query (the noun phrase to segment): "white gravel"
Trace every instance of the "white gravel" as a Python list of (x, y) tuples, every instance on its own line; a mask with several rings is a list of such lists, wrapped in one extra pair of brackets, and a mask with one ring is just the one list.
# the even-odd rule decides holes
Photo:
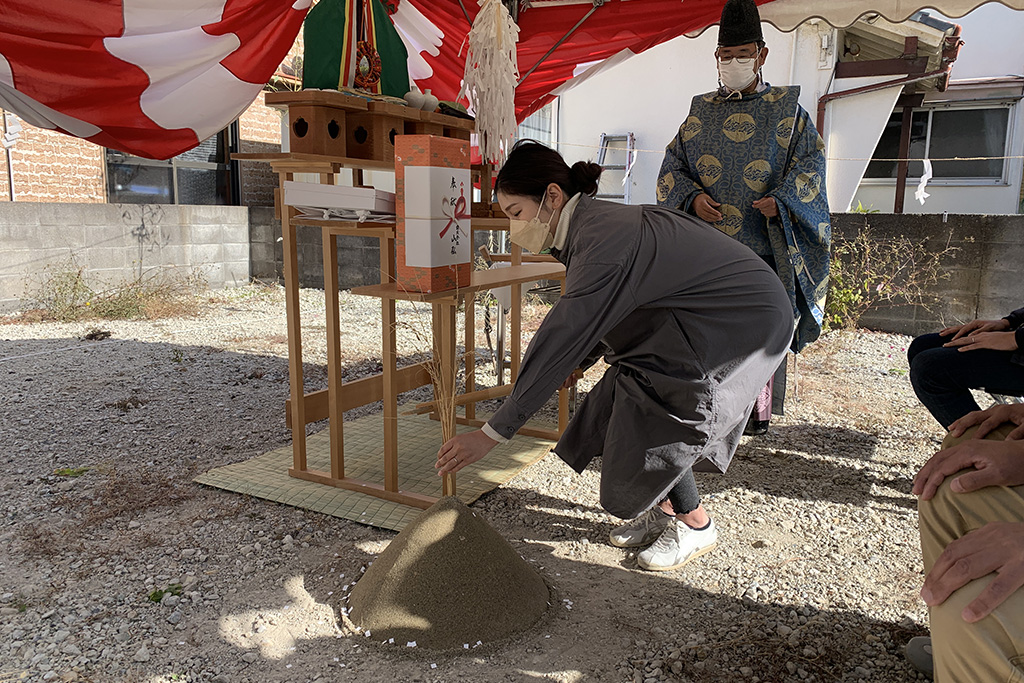
[[(939, 427), (916, 402), (905, 374), (907, 337), (866, 332), (829, 334), (803, 354), (791, 382), (787, 417), (775, 420), (769, 436), (745, 440), (727, 476), (699, 475), (706, 505), (720, 527), (720, 549), (678, 571), (656, 574), (637, 570), (634, 557), (604, 542), (614, 521), (597, 506), (597, 469), (576, 475), (551, 455), (473, 506), (555, 586), (559, 601), (535, 631), (513, 642), (488, 644), (459, 655), (437, 655), (401, 644), (384, 646), (348, 632), (338, 619), (345, 593), (394, 533), (192, 484), (191, 477), (210, 468), (246, 459), (289, 443), (283, 411), (288, 385), (283, 295), (279, 289), (250, 287), (218, 294), (197, 319), (0, 326), (0, 681), (419, 681), (920, 681), (903, 659), (901, 645), (926, 627), (926, 613), (916, 594), (922, 579), (911, 477), (938, 445)], [(379, 301), (342, 295), (344, 375), (351, 379), (379, 371)], [(307, 390), (325, 386), (323, 293), (302, 291)], [(428, 309), (404, 304), (398, 353), (414, 360), (427, 351)], [(481, 385), (491, 382), (481, 330)], [(112, 333), (106, 341), (81, 340), (96, 327)], [(535, 325), (545, 310), (538, 304), (527, 315)], [(380, 409), (370, 406), (347, 414), (350, 419)], [(430, 393), (423, 388), (404, 398), (419, 401)]]

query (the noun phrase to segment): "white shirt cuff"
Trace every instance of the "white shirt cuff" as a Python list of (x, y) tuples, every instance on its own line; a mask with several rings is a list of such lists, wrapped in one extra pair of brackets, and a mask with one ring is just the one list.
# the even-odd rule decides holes
[(490, 438), (500, 444), (509, 442), (509, 440), (501, 435), (487, 423), (482, 426), (481, 431)]

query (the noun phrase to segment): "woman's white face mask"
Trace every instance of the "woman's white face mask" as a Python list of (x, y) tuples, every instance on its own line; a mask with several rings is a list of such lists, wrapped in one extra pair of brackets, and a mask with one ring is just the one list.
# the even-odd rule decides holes
[(742, 91), (751, 85), (758, 76), (759, 60), (755, 57), (717, 59), (719, 77), (723, 86), (733, 93)]
[(546, 223), (541, 222), (539, 217), (544, 205), (546, 196), (542, 198), (536, 217), (530, 220), (510, 219), (510, 240), (519, 246), (535, 254), (539, 254), (552, 246), (554, 238), (550, 228), (551, 221), (554, 215), (553, 210)]

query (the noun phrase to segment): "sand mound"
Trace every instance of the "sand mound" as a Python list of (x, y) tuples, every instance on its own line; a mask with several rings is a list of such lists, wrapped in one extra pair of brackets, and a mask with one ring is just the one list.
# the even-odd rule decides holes
[(536, 623), (548, 606), (549, 592), (545, 582), (497, 532), (453, 496), (441, 499), (401, 532), (367, 570), (349, 596), (350, 619), (365, 630), (370, 630), (374, 641), (393, 639), (399, 646), (415, 640), (417, 646), (441, 650), (492, 642), (528, 629)]

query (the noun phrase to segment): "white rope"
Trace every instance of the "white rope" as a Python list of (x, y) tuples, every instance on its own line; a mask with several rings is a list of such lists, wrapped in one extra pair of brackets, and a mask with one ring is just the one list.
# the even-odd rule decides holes
[(478, 0), (481, 8), (468, 35), (468, 48), (462, 89), (458, 97), (467, 96), (476, 117), (476, 129), (481, 154), (484, 160), (499, 164), (503, 163), (517, 130), (514, 105), (515, 89), (519, 74), (516, 52), (519, 29), (501, 0)]
[[(1016, 160), (1024, 159), (1024, 155), (1008, 155), (1004, 156), (987, 156), (932, 158), (928, 159), (933, 163), (938, 162), (971, 161)], [(875, 158), (825, 157), (829, 161), (851, 161), (906, 162), (924, 162), (926, 158), (910, 158), (906, 159), (892, 158)], [(573, 143), (558, 141), (556, 145), (560, 147), (564, 146), (600, 150), (600, 145)], [(665, 149), (656, 150), (634, 149), (633, 151), (639, 153), (647, 153), (665, 155)]]

